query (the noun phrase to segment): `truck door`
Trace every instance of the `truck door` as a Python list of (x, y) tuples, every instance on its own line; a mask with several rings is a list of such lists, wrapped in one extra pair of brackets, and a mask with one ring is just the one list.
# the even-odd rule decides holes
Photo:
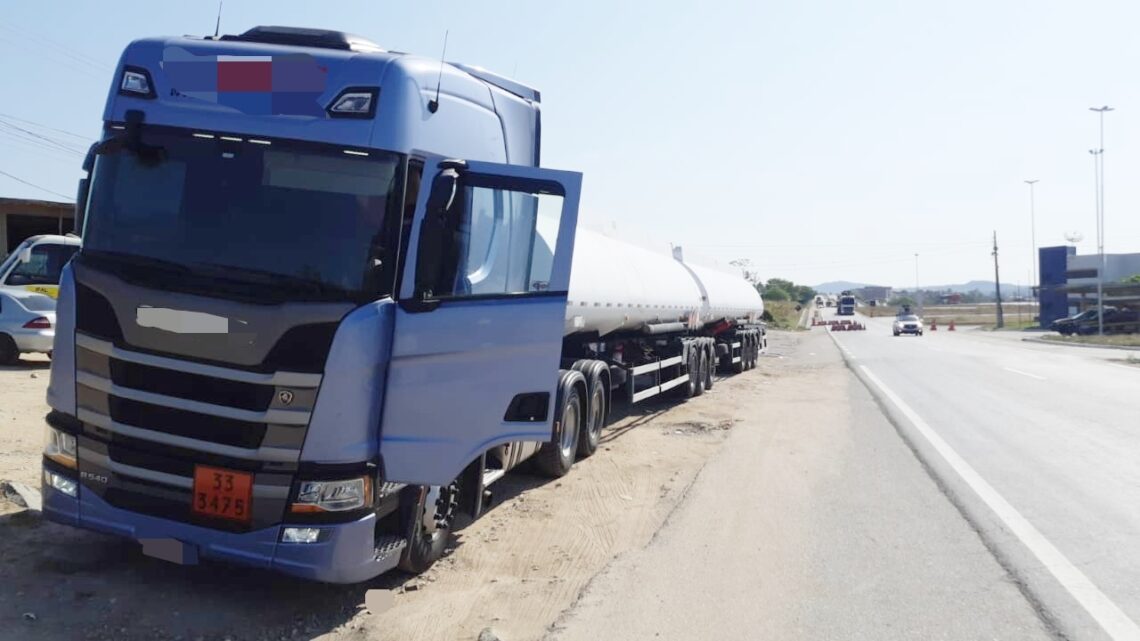
[(483, 451), (506, 442), (550, 440), (582, 174), (521, 166), (430, 158), (426, 163), (399, 295), (381, 427), (381, 451), (385, 481), (431, 485), (446, 485)]

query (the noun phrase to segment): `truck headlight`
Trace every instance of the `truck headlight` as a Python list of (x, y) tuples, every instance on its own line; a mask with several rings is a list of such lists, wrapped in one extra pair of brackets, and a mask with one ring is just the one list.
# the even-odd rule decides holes
[(44, 470), (44, 480), (46, 485), (67, 495), (72, 497), (76, 497), (78, 492), (78, 483), (74, 480), (48, 470)]
[(358, 509), (372, 505), (372, 482), (367, 476), (344, 480), (322, 481), (300, 481), (296, 498), (289, 510), (294, 513), (334, 512)]
[(46, 436), (45, 456), (55, 462), (70, 469), (77, 469), (77, 441), (76, 436), (48, 426)]

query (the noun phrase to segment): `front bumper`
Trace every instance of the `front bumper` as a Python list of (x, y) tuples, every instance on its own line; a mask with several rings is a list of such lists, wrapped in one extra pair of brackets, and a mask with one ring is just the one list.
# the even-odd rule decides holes
[(376, 518), (373, 514), (348, 523), (313, 525), (303, 524), (298, 527), (319, 527), (322, 531), (318, 543), (280, 543), (281, 530), (291, 524), (284, 524), (245, 533), (226, 532), (146, 515), (114, 507), (92, 492), (79, 487), (77, 499), (44, 484), (43, 489), (43, 514), (52, 521), (135, 540), (154, 539), (172, 539), (194, 549), (186, 558), (206, 558), (266, 569), (309, 580), (331, 583), (359, 583), (395, 568), (401, 555), (398, 550), (385, 554), (378, 554), (375, 545)]
[(922, 327), (901, 327), (894, 330), (898, 333), (905, 334), (922, 334)]
[(42, 330), (23, 330), (10, 333), (17, 346), (18, 350), (22, 353), (32, 352), (45, 353), (52, 351), (55, 333), (54, 329), (46, 329)]

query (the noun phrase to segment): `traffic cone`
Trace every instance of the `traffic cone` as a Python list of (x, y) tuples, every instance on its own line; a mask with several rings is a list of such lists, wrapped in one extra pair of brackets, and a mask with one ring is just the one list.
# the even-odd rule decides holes
[(931, 332), (932, 331), (937, 331), (937, 328), (936, 319), (932, 319), (930, 327)]
[(955, 331), (955, 325), (953, 320), (952, 318), (949, 324), (948, 331)]

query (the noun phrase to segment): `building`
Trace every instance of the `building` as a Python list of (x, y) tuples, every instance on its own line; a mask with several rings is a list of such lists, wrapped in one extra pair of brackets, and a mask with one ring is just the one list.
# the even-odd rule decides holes
[(0, 255), (7, 255), (27, 237), (42, 234), (63, 234), (73, 231), (74, 223), (74, 204), (50, 201), (8, 198), (0, 198), (0, 250)]
[(853, 292), (862, 300), (867, 301), (886, 301), (892, 297), (892, 288), (884, 286), (866, 286)]
[[(1096, 305), (1097, 301), (1098, 274), (1101, 266), (1101, 256), (1097, 254), (1077, 255), (1074, 247), (1069, 246), (1039, 247), (1040, 288), (1038, 293), (1040, 304), (1040, 326), (1046, 328), (1053, 321)], [(1110, 306), (1140, 308), (1140, 284), (1122, 282), (1132, 276), (1140, 274), (1140, 253), (1125, 254), (1105, 254), (1104, 259), (1104, 276), (1102, 288), (1104, 295), (1104, 304)]]

